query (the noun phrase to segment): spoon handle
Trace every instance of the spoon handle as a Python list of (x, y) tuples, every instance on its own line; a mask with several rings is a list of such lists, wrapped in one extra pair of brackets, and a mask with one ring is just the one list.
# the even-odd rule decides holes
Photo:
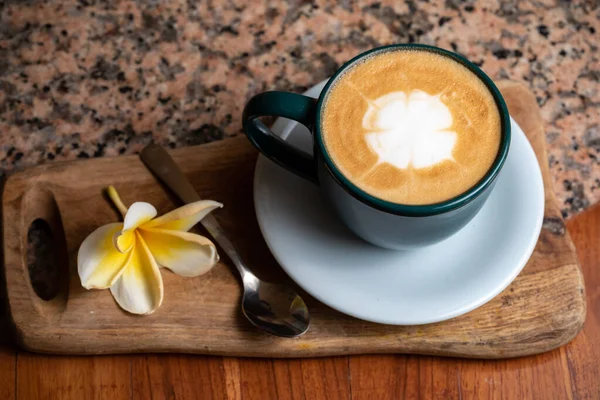
[[(185, 203), (190, 203), (201, 200), (199, 195), (181, 171), (175, 162), (162, 146), (154, 144), (150, 144), (141, 151), (140, 157), (143, 162), (155, 175), (160, 180), (169, 188)], [(201, 220), (201, 223), (232, 261), (238, 270), (243, 280), (248, 276), (255, 277), (246, 267), (231, 242), (225, 235), (225, 233), (213, 215), (209, 214)]]

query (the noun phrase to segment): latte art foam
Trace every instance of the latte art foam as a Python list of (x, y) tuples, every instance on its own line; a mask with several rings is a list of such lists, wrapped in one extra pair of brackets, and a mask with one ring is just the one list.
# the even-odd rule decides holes
[(431, 204), (450, 199), (466, 191), (477, 183), (489, 170), (498, 152), (501, 134), (500, 115), (492, 94), (478, 77), (464, 66), (447, 57), (423, 50), (396, 50), (373, 55), (352, 66), (339, 77), (327, 95), (321, 116), (321, 126), (326, 149), (337, 168), (354, 184), (371, 195), (391, 202), (403, 204)]
[(369, 103), (368, 109), (363, 118), (363, 127), (367, 132), (365, 138), (371, 150), (377, 154), (379, 158), (378, 163), (387, 162), (399, 169), (414, 168), (426, 168), (445, 160), (453, 160), (452, 154), (457, 134), (449, 129), (452, 125), (453, 119), (449, 110), (443, 103), (438, 96), (433, 96), (419, 90), (414, 90), (408, 96), (403, 92), (392, 92)]

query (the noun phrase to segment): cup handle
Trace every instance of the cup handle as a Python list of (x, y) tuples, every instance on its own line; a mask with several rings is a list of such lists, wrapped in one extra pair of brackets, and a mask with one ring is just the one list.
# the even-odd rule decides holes
[(286, 92), (272, 91), (259, 94), (250, 99), (243, 112), (243, 129), (251, 143), (264, 155), (274, 162), (294, 173), (314, 183), (318, 183), (316, 163), (314, 157), (293, 147), (278, 137), (257, 118), (264, 116), (278, 116), (294, 120), (304, 125), (312, 131), (316, 115), (316, 100), (307, 96)]

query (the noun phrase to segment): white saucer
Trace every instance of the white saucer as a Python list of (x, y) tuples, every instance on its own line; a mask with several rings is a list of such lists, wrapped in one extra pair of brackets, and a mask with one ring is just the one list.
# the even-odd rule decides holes
[[(354, 236), (333, 214), (322, 200), (317, 187), (260, 156), (255, 170), (254, 193), (255, 209), (260, 227), (271, 252), (290, 277), (307, 292), (323, 303), (341, 312), (361, 319), (386, 324), (409, 325), (432, 323), (456, 317), (480, 306), (492, 299), (510, 284), (523, 268), (532, 253), (541, 229), (544, 209), (544, 191), (541, 174), (535, 155), (522, 130), (511, 119), (513, 136), (509, 155), (493, 192), (479, 214), (460, 232), (443, 242), (415, 251), (392, 251), (375, 247)], [(312, 139), (307, 129), (298, 123), (279, 118), (272, 128), (275, 133), (306, 151), (311, 152)], [(307, 95), (317, 97), (324, 86), (324, 82), (308, 90)]]

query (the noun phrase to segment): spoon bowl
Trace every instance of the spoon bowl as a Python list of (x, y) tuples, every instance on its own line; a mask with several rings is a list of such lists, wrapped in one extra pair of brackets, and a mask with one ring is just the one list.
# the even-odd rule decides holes
[(296, 337), (301, 335), (309, 329), (309, 315), (307, 306), (301, 297), (292, 289), (284, 285), (265, 282), (252, 275), (245, 275), (244, 280), (244, 291), (242, 301), (242, 311), (249, 321), (257, 327), (271, 334), (284, 337)]

